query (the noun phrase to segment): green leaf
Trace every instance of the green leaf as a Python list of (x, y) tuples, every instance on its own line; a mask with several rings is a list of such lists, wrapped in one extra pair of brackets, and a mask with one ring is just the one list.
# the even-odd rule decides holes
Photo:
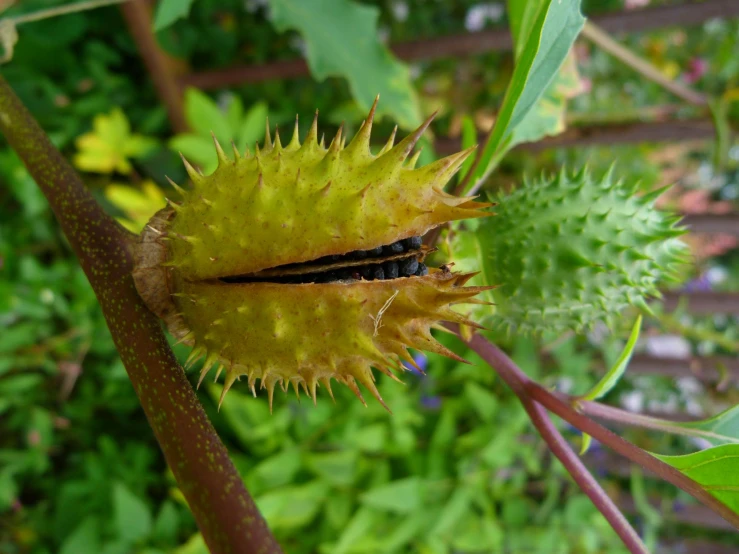
[(110, 114), (98, 114), (93, 121), (93, 130), (77, 138), (75, 143), (79, 152), (74, 156), (73, 160), (76, 167), (84, 171), (103, 173), (111, 173), (116, 172), (124, 174), (130, 173), (132, 169), (129, 159), (143, 157), (152, 151), (157, 145), (157, 141), (151, 138), (131, 133), (130, 125), (128, 119), (120, 108), (114, 108)]
[(739, 444), (739, 404), (711, 418), (699, 421), (689, 422), (670, 422), (670, 425), (678, 427), (686, 430), (687, 434), (705, 439), (714, 446), (718, 446), (726, 444)]
[(374, 508), (397, 513), (410, 513), (421, 507), (422, 495), (422, 481), (416, 477), (412, 477), (394, 481), (384, 485), (371, 489), (359, 497), (363, 504)]
[[(626, 371), (629, 362), (631, 358), (639, 336), (643, 316), (639, 315), (632, 329), (630, 336), (624, 349), (615, 363), (598, 383), (587, 393), (580, 398), (584, 400), (595, 400), (604, 396), (616, 385)], [(591, 443), (591, 437), (583, 433), (580, 451), (581, 456), (586, 453)]]
[[(462, 119), (462, 133), (461, 142), (462, 150), (469, 148), (477, 143), (477, 132), (473, 120), (468, 116), (464, 116)], [(461, 181), (465, 176), (473, 165), (475, 157), (470, 155), (464, 162), (459, 172), (459, 180)]]
[(268, 522), (270, 527), (274, 529), (285, 528), (297, 528), (307, 524), (314, 518), (326, 497), (329, 489), (325, 483), (318, 481), (299, 486), (286, 487), (270, 492), (259, 497), (256, 502), (262, 514)]
[(639, 336), (643, 316), (639, 315), (633, 327), (629, 338), (621, 354), (615, 363), (598, 383), (587, 393), (580, 398), (584, 400), (595, 400), (604, 396), (617, 384), (624, 374), (631, 358)]
[(160, 31), (171, 25), (179, 19), (187, 17), (191, 8), (192, 4), (194, 0), (160, 0), (158, 4), (153, 24), (154, 33)]
[(116, 528), (119, 537), (128, 542), (133, 543), (145, 537), (151, 532), (152, 524), (152, 517), (148, 505), (121, 483), (115, 483), (113, 490), (113, 505)]
[[(489, 140), (481, 156), (480, 163), (471, 182), (486, 175), (512, 143), (513, 133), (535, 106), (554, 78), (569, 52), (585, 21), (580, 12), (580, 0), (544, 0), (543, 4), (536, 12), (536, 17), (526, 36), (526, 42), (518, 59), (502, 105)], [(528, 24), (524, 16), (519, 15), (520, 25)]]
[(66, 537), (59, 550), (59, 554), (99, 554), (100, 550), (100, 523), (96, 517), (90, 516), (85, 519), (71, 534)]
[(246, 147), (252, 148), (257, 141), (261, 141), (265, 133), (265, 123), (268, 113), (267, 105), (263, 102), (258, 102), (251, 107), (240, 122), (234, 137), (235, 142), (240, 151), (244, 151)]
[[(218, 140), (223, 144), (228, 144), (231, 139), (231, 129), (230, 124), (225, 114), (219, 107), (209, 96), (197, 89), (193, 88), (187, 88), (184, 96), (185, 110), (185, 116), (190, 127), (198, 134), (203, 137), (209, 137), (212, 131)], [(212, 143), (210, 149), (213, 150)]]
[(368, 508), (360, 508), (348, 524), (339, 538), (335, 548), (331, 551), (335, 554), (343, 554), (347, 551), (368, 532), (378, 518), (378, 514), (374, 511)]
[(547, 0), (508, 0), (506, 4), (510, 30), (513, 38), (515, 59), (519, 58), (528, 40), (521, 40), (522, 37), (529, 37), (533, 31), (532, 30), (542, 9), (548, 4)]
[(691, 454), (678, 456), (670, 456), (654, 455), (666, 463), (674, 467), (698, 483), (708, 492), (725, 504), (736, 513), (739, 513), (739, 444), (727, 444)]
[(432, 529), (432, 533), (438, 535), (445, 535), (451, 532), (469, 511), (472, 500), (472, 491), (467, 487), (456, 489), (442, 511), (438, 519)]
[(402, 128), (411, 128), (417, 126), (421, 119), (418, 102), (407, 67), (393, 56), (387, 48), (380, 43), (377, 31), (378, 9), (347, 0), (270, 0), (272, 22), (279, 31), (294, 29), (302, 35), (307, 45), (307, 60), (313, 76), (320, 81), (330, 76), (347, 78), (352, 95), (363, 110), (368, 110), (377, 94), (382, 97), (377, 112), (391, 115)]
[(471, 381), (466, 383), (464, 391), (465, 396), (483, 421), (488, 422), (492, 421), (498, 409), (498, 399), (488, 390)]
[(176, 152), (180, 153), (190, 162), (200, 167), (201, 171), (205, 174), (210, 174), (217, 166), (218, 160), (212, 139), (210, 135), (206, 136), (190, 133), (185, 133), (173, 137), (169, 142), (169, 147)]
[(176, 543), (179, 524), (179, 517), (176, 509), (172, 501), (166, 500), (162, 505), (156, 518), (153, 527), (152, 535), (157, 541), (169, 543)]
[(358, 452), (349, 450), (344, 451), (321, 453), (311, 453), (306, 456), (305, 465), (315, 474), (328, 483), (339, 486), (347, 486), (353, 484), (355, 477), (355, 473)]

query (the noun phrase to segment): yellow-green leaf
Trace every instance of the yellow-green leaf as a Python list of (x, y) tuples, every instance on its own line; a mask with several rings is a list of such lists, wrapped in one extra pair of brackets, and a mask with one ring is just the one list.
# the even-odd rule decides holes
[(132, 168), (129, 159), (143, 157), (156, 147), (157, 140), (137, 134), (132, 134), (128, 120), (120, 108), (116, 108), (109, 114), (98, 114), (93, 121), (93, 130), (77, 138), (76, 145), (78, 151), (73, 160), (76, 167), (84, 171), (108, 174), (115, 172), (126, 174), (130, 173)]

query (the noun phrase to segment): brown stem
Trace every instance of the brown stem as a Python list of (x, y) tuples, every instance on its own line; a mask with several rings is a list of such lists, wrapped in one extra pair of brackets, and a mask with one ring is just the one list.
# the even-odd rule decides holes
[(696, 482), (669, 465), (625, 440), (574, 409), (569, 403), (563, 401), (554, 394), (532, 380), (503, 352), (496, 346), (479, 335), (475, 335), (467, 344), (491, 366), (519, 397), (526, 397), (536, 402), (557, 415), (581, 431), (591, 436), (620, 454), (688, 493), (718, 514), (739, 530), (739, 515), (704, 489)]
[(136, 291), (131, 274), (132, 264), (131, 249), (134, 237), (107, 215), (85, 187), (77, 174), (56, 149), (4, 79), (0, 76), (0, 131), (23, 161), (48, 200), (64, 232), (77, 255), (99, 301), (112, 336), (146, 415), (178, 484), (187, 500), (207, 545), (212, 553), (277, 553), (281, 551), (245, 488), (241, 479), (167, 343), (158, 320), (145, 306)]
[[(533, 423), (551, 450), (567, 470), (581, 489), (589, 498), (606, 519), (632, 553), (648, 553), (648, 549), (620, 511), (583, 464), (581, 460), (554, 425), (543, 407), (532, 401), (525, 389), (523, 380), (511, 378), (511, 374), (505, 371), (499, 373), (503, 379), (511, 388), (523, 405)], [(496, 361), (496, 354), (491, 345), (481, 335), (474, 335), (467, 344), (495, 369), (499, 367)], [(448, 325), (451, 330), (458, 331), (458, 325)]]

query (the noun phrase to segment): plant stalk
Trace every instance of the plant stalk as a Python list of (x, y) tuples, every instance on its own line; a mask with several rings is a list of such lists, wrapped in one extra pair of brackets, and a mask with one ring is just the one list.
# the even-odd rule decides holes
[(566, 421), (584, 433), (589, 435), (633, 462), (652, 472), (662, 479), (685, 491), (722, 517), (739, 530), (739, 515), (704, 489), (699, 484), (676, 469), (627, 441), (576, 410), (571, 405), (529, 378), (502, 350), (478, 334), (466, 343), (492, 367), (520, 398), (524, 397), (534, 401)]
[[(648, 554), (649, 550), (618, 508), (587, 469), (580, 458), (572, 449), (569, 444), (554, 425), (545, 409), (530, 398), (524, 385), (528, 378), (516, 367), (519, 372), (503, 370), (497, 372), (519, 398), (533, 423), (553, 453), (560, 461), (581, 489), (586, 494), (612, 527), (632, 554)], [(486, 361), (493, 369), (498, 370), (500, 356), (508, 357), (481, 336), (476, 334), (466, 343)], [(453, 331), (458, 332), (458, 325), (447, 325)]]

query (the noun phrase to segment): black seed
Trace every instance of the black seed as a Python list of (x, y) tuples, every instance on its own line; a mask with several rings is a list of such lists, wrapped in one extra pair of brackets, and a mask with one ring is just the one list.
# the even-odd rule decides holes
[(352, 272), (348, 269), (338, 269), (336, 273), (338, 279), (341, 280), (347, 280), (351, 278), (352, 274)]
[(384, 271), (387, 279), (394, 279), (399, 277), (399, 267), (397, 262), (391, 261), (384, 264)]
[(423, 263), (419, 263), (418, 268), (415, 273), (416, 276), (424, 276), (428, 274), (428, 267)]
[(372, 275), (373, 279), (377, 280), (381, 280), (385, 279), (385, 274), (383, 269), (382, 266), (374, 266), (372, 270)]
[(370, 280), (372, 272), (371, 273), (371, 268), (368, 266), (364, 266), (359, 269), (359, 271), (360, 275), (366, 280)]
[(358, 260), (365, 259), (368, 255), (367, 251), (363, 250), (359, 250), (352, 252), (347, 255), (350, 259), (354, 259)]
[(388, 254), (396, 254), (404, 252), (404, 247), (401, 241), (397, 241), (397, 242), (387, 245), (383, 247), (383, 251)]
[(384, 247), (381, 246), (374, 248), (367, 251), (367, 252), (370, 257), (374, 257), (379, 256), (383, 253), (383, 248)]
[(400, 261), (400, 271), (401, 275), (405, 276), (409, 276), (414, 275), (418, 268), (419, 264), (418, 260), (415, 258), (411, 258)]
[(402, 241), (406, 249), (411, 250), (417, 250), (421, 248), (423, 241), (421, 236), (416, 236), (405, 239)]

